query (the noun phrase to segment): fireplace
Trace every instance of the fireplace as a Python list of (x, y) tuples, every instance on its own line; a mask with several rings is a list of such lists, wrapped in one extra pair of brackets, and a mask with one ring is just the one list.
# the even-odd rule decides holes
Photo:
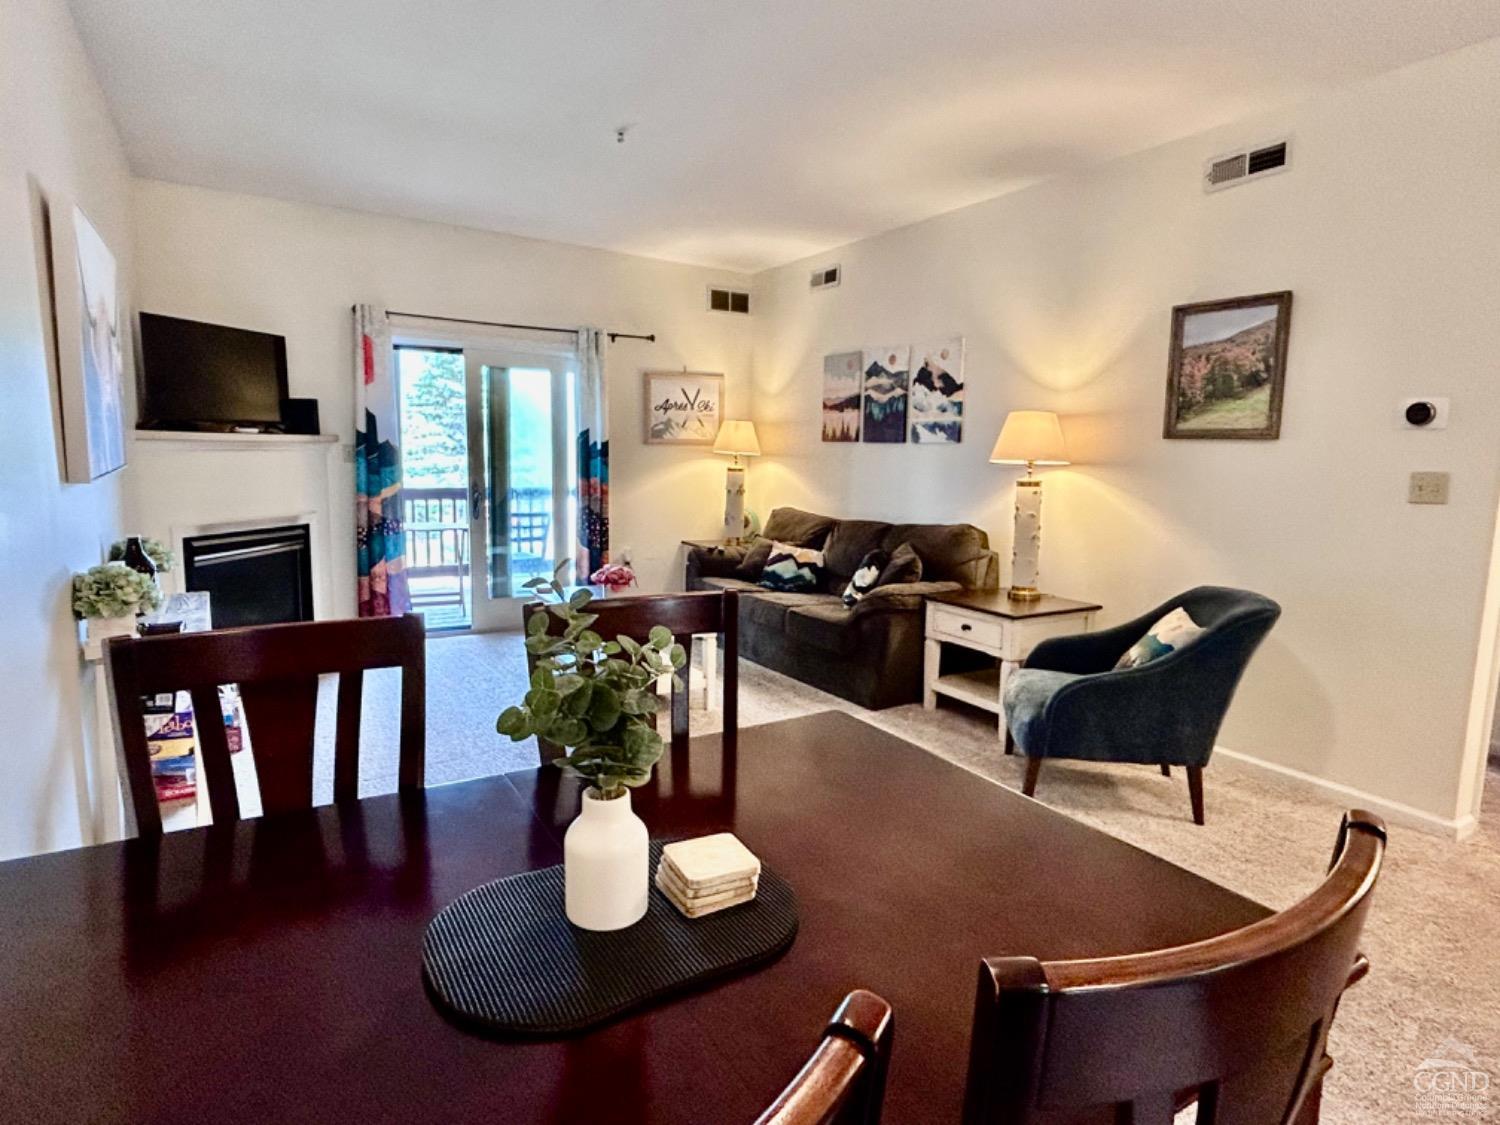
[(297, 524), (197, 535), (183, 539), (185, 589), (209, 592), (213, 628), (314, 620), (309, 525)]

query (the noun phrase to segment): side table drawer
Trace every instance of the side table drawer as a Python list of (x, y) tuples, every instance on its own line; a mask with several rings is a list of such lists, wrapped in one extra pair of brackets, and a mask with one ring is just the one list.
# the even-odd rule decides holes
[(988, 616), (971, 614), (940, 605), (933, 605), (931, 621), (933, 632), (941, 636), (964, 642), (970, 642), (998, 650), (1002, 645), (1004, 630), (1001, 622)]

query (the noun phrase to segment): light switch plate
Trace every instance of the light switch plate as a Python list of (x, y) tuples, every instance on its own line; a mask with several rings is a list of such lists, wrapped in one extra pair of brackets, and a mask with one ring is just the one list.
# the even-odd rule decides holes
[(1408, 502), (1414, 504), (1429, 504), (1442, 505), (1448, 503), (1450, 474), (1446, 472), (1426, 471), (1417, 471), (1410, 474)]

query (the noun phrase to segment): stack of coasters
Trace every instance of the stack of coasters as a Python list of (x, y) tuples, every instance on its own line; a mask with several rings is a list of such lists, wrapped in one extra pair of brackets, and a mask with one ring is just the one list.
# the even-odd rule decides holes
[(757, 892), (761, 862), (732, 833), (720, 833), (694, 839), (667, 844), (663, 848), (655, 879), (657, 888), (688, 918), (698, 918), (752, 900)]

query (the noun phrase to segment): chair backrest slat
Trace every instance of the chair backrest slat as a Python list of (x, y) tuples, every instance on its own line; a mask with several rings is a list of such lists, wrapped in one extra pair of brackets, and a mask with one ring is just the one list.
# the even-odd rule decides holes
[(1062, 1114), (1109, 1110), (1131, 1122), (1170, 1121), (1177, 1097), (1187, 1090), (1199, 1096), (1201, 1124), (1250, 1122), (1289, 1125), (1317, 1093), (1327, 1065), (1326, 1036), (1342, 993), (1367, 965), (1356, 949), (1384, 852), (1385, 829), (1378, 817), (1355, 809), (1345, 816), (1333, 866), (1321, 886), (1294, 906), (1240, 930), (1186, 946), (1137, 955), (1047, 963), (1024, 957), (988, 959), (980, 966), (964, 1125), (1023, 1125)]
[(189, 690), (194, 716), (194, 723), (202, 780), (208, 787), (211, 812), (216, 824), (231, 823), (240, 819), (241, 813), (217, 685), (193, 685)]
[(363, 671), (350, 671), (339, 675), (337, 702), (334, 769), (334, 796), (336, 801), (351, 800), (357, 798), (359, 736), (363, 693)]
[[(723, 746), (732, 751), (737, 741), (738, 711), (738, 594), (732, 591), (703, 591), (688, 593), (597, 598), (588, 605), (588, 612), (599, 616), (592, 629), (608, 641), (623, 635), (643, 642), (653, 627), (662, 626), (669, 630), (691, 659), (693, 635), (712, 634), (725, 637), (722, 677), (723, 701)], [(686, 666), (681, 673), (682, 687), (674, 686), (670, 697), (671, 748), (677, 755), (686, 751), (689, 743), (690, 669)], [(523, 605), (522, 626), (535, 614), (546, 613), (550, 633), (561, 634), (564, 624), (539, 601)], [(544, 763), (563, 755), (563, 748), (539, 739), (539, 749)], [(528, 673), (535, 667), (536, 659), (528, 652)]]
[(401, 670), (400, 784), (403, 790), (422, 786), (425, 763), (425, 633), (420, 615), (401, 617), (274, 625), (145, 638), (115, 638), (107, 643), (105, 665), (113, 695), (116, 734), (123, 751), (137, 833), (145, 836), (162, 832), (144, 727), (143, 696), (186, 690), (192, 699), (202, 775), (216, 823), (238, 820), (240, 809), (218, 695), (218, 686), (237, 683), (247, 720), (263, 811), (268, 814), (308, 807), (312, 800), (312, 778), (319, 675), (340, 676), (335, 744), (335, 800), (356, 798), (363, 670), (393, 666)]
[(834, 1015), (812, 1057), (792, 1081), (754, 1125), (879, 1125), (893, 1037), (893, 1015), (889, 1003), (872, 992), (857, 989), (846, 997)]

